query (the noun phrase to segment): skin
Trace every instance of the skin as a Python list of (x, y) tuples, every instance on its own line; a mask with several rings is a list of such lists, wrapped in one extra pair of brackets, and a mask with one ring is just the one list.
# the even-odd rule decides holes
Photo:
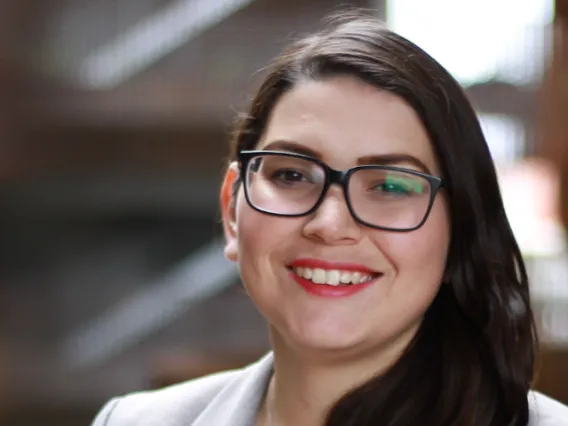
[[(235, 200), (231, 196), (231, 186), (237, 176), (237, 166), (232, 164), (227, 173), (221, 195), (226, 241), (225, 253), (228, 259), (239, 263), (244, 284), (254, 303), (268, 321), (275, 355), (275, 371), (257, 424), (266, 424), (266, 407), (270, 407), (274, 424), (321, 424), (329, 407), (345, 392), (393, 364), (417, 331), (423, 316), (441, 285), (450, 239), (450, 220), (443, 191), (437, 195), (429, 218), (421, 228), (412, 232), (398, 233), (376, 230), (357, 223), (349, 213), (340, 187), (333, 185), (318, 210), (309, 216), (294, 218), (273, 217), (253, 210), (246, 202), (242, 186)], [(428, 135), (414, 110), (400, 98), (349, 77), (339, 77), (331, 80), (302, 82), (281, 98), (274, 110), (257, 149), (274, 149), (275, 141), (284, 140), (318, 152), (322, 160), (335, 169), (343, 170), (360, 164), (366, 157), (396, 154), (410, 155), (425, 165), (426, 171), (408, 160), (395, 165), (440, 176), (440, 171)], [(346, 298), (322, 298), (308, 293), (291, 278), (288, 266), (299, 256), (329, 261), (358, 263), (385, 274), (364, 291)]]

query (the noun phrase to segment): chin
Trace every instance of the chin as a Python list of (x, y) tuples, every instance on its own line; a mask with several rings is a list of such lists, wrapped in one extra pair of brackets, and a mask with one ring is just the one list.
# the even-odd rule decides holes
[(340, 324), (334, 323), (316, 327), (313, 323), (311, 328), (297, 324), (278, 333), (280, 341), (295, 352), (320, 359), (326, 359), (333, 360), (373, 356), (372, 354), (393, 351), (397, 353), (404, 349), (411, 340), (417, 329), (418, 323), (400, 330), (394, 329), (384, 329), (364, 330), (360, 327), (347, 327), (341, 328)]
[(350, 353), (366, 346), (367, 339), (352, 332), (340, 332), (327, 329), (323, 330), (313, 330), (309, 334), (305, 328), (301, 333), (290, 333), (287, 340), (299, 350), (304, 350), (308, 352), (324, 352), (329, 354)]

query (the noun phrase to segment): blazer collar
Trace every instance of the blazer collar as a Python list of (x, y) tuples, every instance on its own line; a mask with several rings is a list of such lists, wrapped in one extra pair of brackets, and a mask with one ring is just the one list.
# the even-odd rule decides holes
[(192, 426), (254, 426), (259, 408), (264, 398), (273, 370), (273, 353), (270, 352), (258, 361), (245, 368), (219, 392), (207, 407), (195, 421)]

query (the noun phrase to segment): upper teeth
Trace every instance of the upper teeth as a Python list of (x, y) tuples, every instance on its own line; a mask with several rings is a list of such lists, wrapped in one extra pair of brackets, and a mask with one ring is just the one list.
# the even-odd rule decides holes
[(326, 284), (336, 286), (340, 284), (358, 284), (366, 282), (372, 279), (372, 275), (359, 272), (354, 272), (335, 270), (326, 270), (318, 268), (313, 269), (305, 267), (295, 267), (294, 271), (296, 274), (317, 284)]

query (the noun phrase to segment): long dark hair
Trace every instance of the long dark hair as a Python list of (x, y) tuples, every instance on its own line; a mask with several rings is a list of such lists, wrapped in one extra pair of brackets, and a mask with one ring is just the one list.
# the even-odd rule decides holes
[(522, 257), (506, 217), (492, 160), (476, 115), (461, 87), (443, 67), (417, 46), (388, 29), (376, 18), (352, 11), (329, 18), (325, 30), (294, 42), (271, 66), (246, 115), (238, 121), (232, 145), (231, 160), (235, 160), (237, 151), (254, 148), (263, 134), (272, 110), (282, 95), (303, 80), (322, 80), (336, 76), (351, 76), (376, 87), (398, 95), (414, 108), (428, 132), (444, 176), (451, 221), (451, 240), (444, 281), (417, 334), (403, 355), (389, 371), (373, 379), (341, 398), (330, 411), (326, 421), (326, 426), (415, 426), (526, 426), (529, 418), (528, 393), (533, 377), (536, 347), (536, 333), (530, 305), (527, 276)]

